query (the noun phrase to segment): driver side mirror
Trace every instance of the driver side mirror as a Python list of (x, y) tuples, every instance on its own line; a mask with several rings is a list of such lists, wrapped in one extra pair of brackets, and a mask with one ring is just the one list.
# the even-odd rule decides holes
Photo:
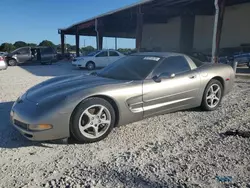
[(161, 82), (162, 79), (165, 78), (172, 78), (170, 79), (175, 78), (176, 75), (173, 73), (172, 74), (168, 73), (163, 73), (158, 76), (154, 76), (152, 79), (156, 82), (158, 83)]

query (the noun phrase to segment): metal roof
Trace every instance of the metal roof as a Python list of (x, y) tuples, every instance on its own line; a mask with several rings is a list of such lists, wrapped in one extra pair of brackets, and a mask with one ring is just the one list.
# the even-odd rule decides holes
[(140, 1), (136, 3), (126, 6), (122, 8), (121, 8), (111, 11), (108, 12), (89, 19), (81, 21), (70, 26), (66, 28), (62, 28), (58, 30), (66, 30), (71, 28), (80, 24), (94, 20), (98, 18), (110, 15), (124, 10), (136, 7), (136, 6), (141, 5), (154, 1), (155, 0), (143, 0), (141, 1)]

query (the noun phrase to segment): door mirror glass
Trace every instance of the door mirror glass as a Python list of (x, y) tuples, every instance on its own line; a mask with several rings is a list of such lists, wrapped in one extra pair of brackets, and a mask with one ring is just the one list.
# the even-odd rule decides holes
[(156, 82), (158, 83), (161, 82), (161, 78), (158, 76), (154, 76), (152, 79)]
[(175, 74), (173, 73), (166, 72), (162, 73), (158, 76), (161, 78), (174, 78), (175, 76)]

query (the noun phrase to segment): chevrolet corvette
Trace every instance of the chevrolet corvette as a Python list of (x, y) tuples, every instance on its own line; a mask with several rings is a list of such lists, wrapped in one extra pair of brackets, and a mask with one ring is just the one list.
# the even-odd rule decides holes
[(14, 104), (10, 112), (11, 120), (15, 128), (27, 138), (31, 140), (41, 141), (63, 139), (71, 136), (81, 142), (87, 143), (99, 141), (107, 137), (114, 127), (127, 124), (153, 116), (181, 110), (199, 107), (203, 110), (208, 111), (216, 110), (220, 106), (222, 98), (232, 90), (234, 82), (235, 74), (233, 70), (229, 65), (221, 64), (204, 63), (192, 57), (183, 54), (163, 52), (161, 53), (147, 52), (149, 53), (139, 53), (127, 56), (120, 59), (101, 70), (87, 74), (61, 76), (50, 79), (31, 88), (18, 98)]

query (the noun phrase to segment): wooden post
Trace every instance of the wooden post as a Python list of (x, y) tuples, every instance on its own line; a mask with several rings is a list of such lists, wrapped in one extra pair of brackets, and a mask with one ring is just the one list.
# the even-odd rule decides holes
[(142, 37), (143, 27), (143, 15), (141, 11), (141, 6), (138, 6), (137, 15), (137, 20), (136, 35), (136, 46), (137, 52), (140, 52), (141, 48)]
[(212, 59), (213, 63), (218, 63), (219, 55), (220, 43), (221, 39), (221, 35), (223, 23), (225, 8), (225, 6), (226, 0), (215, 0), (215, 3), (214, 1), (216, 11), (215, 14), (214, 29), (213, 38), (212, 55)]

